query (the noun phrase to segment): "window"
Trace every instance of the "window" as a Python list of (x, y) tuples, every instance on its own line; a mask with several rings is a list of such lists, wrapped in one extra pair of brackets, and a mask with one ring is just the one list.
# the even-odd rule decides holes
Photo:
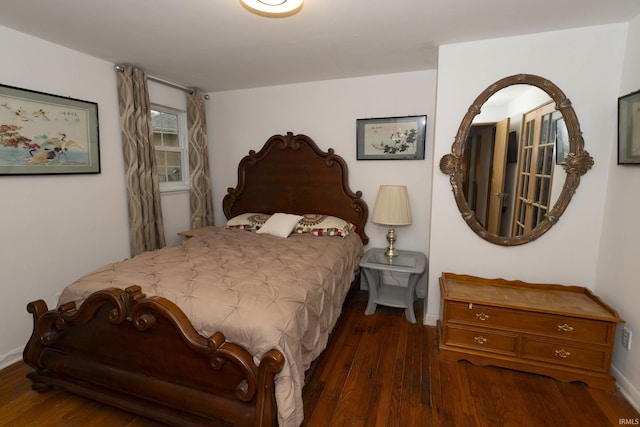
[(187, 128), (186, 123), (186, 112), (154, 105), (151, 110), (153, 139), (157, 169), (161, 191), (184, 190), (189, 188)]

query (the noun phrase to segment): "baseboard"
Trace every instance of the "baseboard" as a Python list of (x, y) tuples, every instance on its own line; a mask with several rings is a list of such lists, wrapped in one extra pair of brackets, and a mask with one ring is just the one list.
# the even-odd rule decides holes
[(437, 323), (440, 317), (435, 315), (430, 315), (428, 314), (424, 316), (423, 320), (423, 324), (429, 326), (437, 326)]
[(630, 383), (624, 375), (614, 366), (612, 366), (611, 371), (612, 375), (616, 378), (617, 384), (618, 389), (636, 410), (640, 412), (640, 391)]
[(22, 355), (24, 348), (24, 346), (15, 349), (10, 351), (0, 356), (0, 369), (3, 369), (9, 366), (22, 359)]

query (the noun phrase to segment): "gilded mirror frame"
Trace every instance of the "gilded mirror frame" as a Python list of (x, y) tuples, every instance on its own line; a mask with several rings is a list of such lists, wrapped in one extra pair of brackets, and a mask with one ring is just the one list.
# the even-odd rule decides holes
[[(450, 176), (450, 181), (457, 206), (463, 218), (470, 228), (480, 237), (492, 243), (505, 246), (512, 246), (524, 244), (535, 240), (549, 230), (559, 219), (567, 207), (580, 182), (580, 177), (586, 173), (594, 164), (593, 158), (584, 149), (584, 142), (577, 117), (571, 103), (562, 90), (550, 81), (539, 76), (527, 74), (519, 74), (504, 78), (491, 85), (480, 94), (469, 108), (461, 123), (452, 145), (451, 153), (444, 155), (440, 161), (440, 170)], [(488, 232), (477, 219), (474, 212), (467, 203), (463, 190), (462, 156), (465, 140), (474, 119), (480, 112), (483, 105), (493, 94), (502, 89), (517, 84), (522, 84), (535, 86), (547, 93), (555, 103), (556, 109), (561, 112), (566, 124), (568, 132), (570, 152), (567, 156), (565, 166), (566, 178), (560, 195), (552, 208), (538, 226), (524, 235), (513, 237), (500, 236), (496, 234)]]

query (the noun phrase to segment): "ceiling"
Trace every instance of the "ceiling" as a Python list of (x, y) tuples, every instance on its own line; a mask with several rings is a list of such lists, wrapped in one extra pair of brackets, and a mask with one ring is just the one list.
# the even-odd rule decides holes
[(141, 67), (153, 76), (186, 86), (201, 88), (206, 92), (432, 69), (436, 69), (438, 45), (628, 21), (640, 14), (640, 0), (538, 0), (534, 3), (508, 0), (307, 0), (299, 14), (284, 18), (267, 18), (250, 13), (236, 0), (19, 0), (0, 0), (0, 25), (47, 40), (113, 63), (127, 63)]

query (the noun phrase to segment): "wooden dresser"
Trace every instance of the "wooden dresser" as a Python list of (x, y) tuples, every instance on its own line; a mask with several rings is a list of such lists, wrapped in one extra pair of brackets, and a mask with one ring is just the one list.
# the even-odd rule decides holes
[(543, 284), (530, 284), (525, 282), (478, 278), (473, 276), (444, 273), (440, 279), (443, 318), (439, 324), (440, 332), (439, 354), (443, 360), (466, 360), (477, 365), (492, 365), (550, 376), (561, 381), (581, 381), (593, 387), (613, 391), (615, 387), (615, 379), (609, 374), (617, 322), (623, 322), (617, 312), (584, 287)]

